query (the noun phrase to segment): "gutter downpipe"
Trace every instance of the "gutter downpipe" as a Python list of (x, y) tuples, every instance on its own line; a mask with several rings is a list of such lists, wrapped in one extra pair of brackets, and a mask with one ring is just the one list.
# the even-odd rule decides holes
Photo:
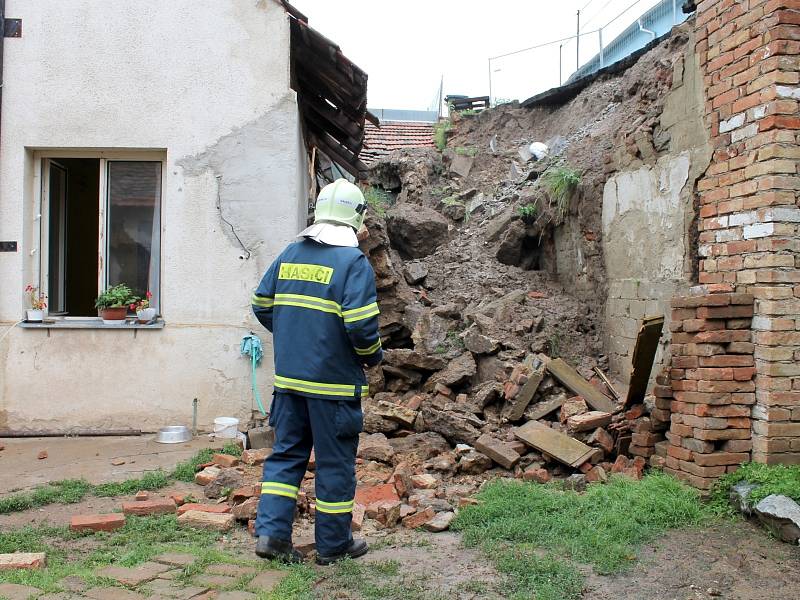
[(651, 40), (653, 40), (657, 38), (655, 31), (649, 30), (643, 27), (642, 20), (641, 18), (637, 21), (639, 28), (640, 31), (651, 35)]

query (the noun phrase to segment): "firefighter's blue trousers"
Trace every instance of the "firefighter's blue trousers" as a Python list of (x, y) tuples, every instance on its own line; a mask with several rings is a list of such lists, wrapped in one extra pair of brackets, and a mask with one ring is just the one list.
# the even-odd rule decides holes
[(352, 398), (322, 400), (289, 393), (275, 392), (269, 423), (275, 430), (275, 441), (272, 454), (264, 464), (261, 494), (256, 521), (256, 535), (291, 541), (297, 494), (307, 468), (312, 446), (315, 452), (316, 468), (315, 488), (316, 494), (315, 537), (317, 553), (324, 556), (336, 555), (345, 550), (352, 540), (351, 523), (356, 483), (355, 464), (359, 433), (362, 429), (363, 419), (360, 400)]

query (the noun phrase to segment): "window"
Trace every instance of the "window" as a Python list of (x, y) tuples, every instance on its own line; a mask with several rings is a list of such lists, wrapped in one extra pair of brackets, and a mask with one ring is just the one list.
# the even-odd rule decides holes
[(104, 159), (99, 153), (93, 157), (41, 156), (41, 220), (40, 287), (49, 297), (49, 314), (53, 316), (74, 317), (96, 317), (94, 301), (100, 290), (121, 283), (127, 284), (136, 296), (143, 297), (149, 290), (153, 295), (151, 305), (160, 310), (160, 242), (163, 160), (135, 160), (125, 157)]

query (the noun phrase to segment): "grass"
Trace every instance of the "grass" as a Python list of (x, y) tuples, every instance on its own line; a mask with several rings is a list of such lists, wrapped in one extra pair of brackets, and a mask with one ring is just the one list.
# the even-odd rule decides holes
[(478, 149), (476, 148), (459, 147), (461, 146), (455, 148), (455, 152), (459, 155), (463, 155), (473, 157), (478, 154)]
[(498, 570), (510, 577), (514, 597), (547, 600), (579, 598), (584, 583), (575, 562), (591, 565), (597, 573), (606, 574), (622, 571), (635, 560), (637, 547), (655, 538), (668, 529), (699, 524), (713, 517), (713, 511), (701, 503), (697, 492), (667, 475), (654, 472), (638, 482), (619, 476), (612, 477), (607, 485), (590, 485), (584, 494), (560, 490), (557, 486), (501, 481), (490, 483), (478, 496), (482, 504), (463, 509), (452, 526), (462, 532), (467, 546), (479, 546), (493, 559)]
[[(194, 577), (203, 572), (208, 565), (219, 563), (235, 564), (263, 569), (285, 568), (277, 564), (257, 559), (249, 560), (222, 551), (215, 547), (219, 533), (179, 526), (175, 514), (147, 517), (129, 517), (124, 527), (114, 532), (90, 534), (70, 532), (67, 527), (31, 526), (0, 533), (0, 553), (20, 551), (47, 552), (48, 567), (38, 570), (0, 571), (0, 583), (14, 583), (36, 587), (47, 593), (56, 593), (62, 590), (60, 582), (66, 576), (80, 576), (90, 585), (114, 585), (111, 581), (97, 576), (94, 571), (108, 565), (134, 567), (165, 552), (189, 553), (196, 557), (195, 562), (183, 569), (176, 579), (180, 584), (191, 585)], [(292, 599), (298, 600), (311, 598), (310, 589), (316, 574), (311, 567), (299, 565), (289, 568), (289, 574), (272, 593), (258, 595), (263, 600)], [(247, 577), (236, 583), (238, 588), (244, 589), (252, 577)]]
[(433, 137), (435, 146), (439, 151), (443, 151), (446, 147), (447, 143), (447, 134), (452, 127), (450, 120), (444, 120), (437, 122), (434, 126), (434, 130)]
[(712, 491), (712, 504), (719, 510), (730, 510), (729, 499), (731, 488), (739, 482), (748, 482), (759, 486), (751, 492), (748, 499), (754, 505), (770, 495), (774, 494), (785, 495), (800, 503), (800, 465), (768, 465), (757, 463), (745, 463), (735, 472), (726, 474), (719, 479)]
[(581, 181), (581, 172), (566, 165), (562, 165), (547, 170), (541, 177), (542, 182), (549, 193), (551, 204), (555, 206), (556, 211), (562, 220), (565, 218), (568, 210), (570, 197)]
[(362, 189), (366, 202), (379, 216), (384, 217), (388, 208), (392, 206), (392, 198), (390, 194), (385, 191), (373, 186), (365, 186)]
[[(135, 494), (139, 490), (154, 491), (165, 487), (175, 480), (192, 482), (198, 465), (209, 462), (217, 451), (212, 449), (203, 449), (190, 459), (178, 464), (173, 472), (169, 474), (159, 470), (146, 473), (140, 478), (129, 479), (124, 481), (94, 485), (84, 480), (61, 480), (37, 486), (30, 491), (10, 495), (0, 499), (0, 514), (4, 514), (36, 508), (50, 504), (72, 504), (82, 501), (86, 496), (109, 497)], [(242, 451), (238, 445), (228, 442), (219, 453), (240, 456)]]
[(331, 586), (337, 590), (347, 591), (348, 596), (339, 596), (334, 593), (332, 597), (360, 598), (364, 600), (444, 600), (443, 596), (436, 595), (425, 589), (424, 583), (425, 578), (416, 573), (412, 575), (403, 575), (400, 570), (400, 565), (395, 561), (388, 561), (358, 562), (351, 560), (344, 560), (335, 564), (332, 568), (333, 572), (330, 579)]

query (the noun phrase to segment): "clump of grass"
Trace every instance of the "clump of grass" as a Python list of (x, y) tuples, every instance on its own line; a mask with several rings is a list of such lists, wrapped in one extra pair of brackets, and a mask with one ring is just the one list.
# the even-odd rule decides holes
[(773, 494), (785, 495), (800, 503), (800, 465), (767, 465), (759, 463), (746, 463), (734, 472), (725, 474), (718, 480), (713, 489), (711, 498), (713, 506), (719, 510), (729, 510), (729, 499), (731, 488), (738, 483), (746, 482), (758, 485), (749, 495), (749, 501), (754, 504)]
[(131, 479), (120, 482), (112, 482), (93, 486), (92, 493), (97, 496), (102, 497), (106, 497), (135, 494), (138, 490), (157, 490), (169, 485), (170, 479), (166, 473), (160, 470), (149, 472), (144, 474), (142, 478)]
[(568, 210), (570, 197), (581, 181), (581, 172), (566, 165), (562, 165), (547, 170), (541, 177), (542, 182), (546, 188), (549, 194), (551, 205), (554, 205), (557, 213), (562, 220), (565, 218)]
[(443, 600), (442, 596), (431, 594), (423, 585), (424, 579), (415, 574), (414, 579), (402, 575), (397, 561), (358, 562), (351, 560), (344, 560), (337, 563), (333, 568), (331, 583), (336, 590), (346, 591), (350, 598), (355, 591), (363, 600)]
[(473, 157), (478, 154), (478, 148), (469, 148), (460, 146), (455, 148), (455, 152), (459, 155), (463, 155)]
[(440, 201), (446, 206), (464, 206), (464, 203), (455, 196), (449, 196)]
[(536, 220), (537, 213), (538, 209), (536, 203), (528, 203), (517, 208), (517, 213), (524, 222), (529, 224)]
[(366, 186), (362, 188), (366, 202), (379, 216), (384, 217), (388, 208), (392, 205), (392, 198), (389, 193), (374, 186)]
[(201, 450), (188, 460), (178, 463), (170, 475), (170, 478), (180, 481), (187, 482), (192, 482), (198, 469), (199, 465), (210, 462), (214, 454), (219, 453), (233, 456), (240, 457), (242, 453), (242, 449), (237, 443), (229, 442), (223, 446), (222, 450), (206, 449)]
[(450, 120), (443, 120), (436, 123), (434, 126), (433, 140), (435, 145), (438, 150), (443, 151), (447, 144), (447, 134), (452, 127)]
[(561, 587), (572, 591), (565, 598), (578, 598), (580, 591), (580, 576), (574, 564), (561, 562), (560, 558), (592, 565), (597, 572), (605, 574), (622, 570), (634, 560), (637, 546), (651, 540), (668, 529), (698, 524), (712, 517), (712, 511), (700, 503), (699, 493), (667, 475), (654, 473), (637, 482), (621, 476), (612, 477), (608, 484), (590, 486), (584, 494), (561, 490), (554, 486), (500, 480), (487, 485), (478, 496), (482, 504), (463, 508), (452, 527), (462, 532), (466, 545), (481, 546), (495, 561), (498, 569), (509, 574), (520, 597), (550, 598), (546, 581), (556, 582), (554, 589)]

